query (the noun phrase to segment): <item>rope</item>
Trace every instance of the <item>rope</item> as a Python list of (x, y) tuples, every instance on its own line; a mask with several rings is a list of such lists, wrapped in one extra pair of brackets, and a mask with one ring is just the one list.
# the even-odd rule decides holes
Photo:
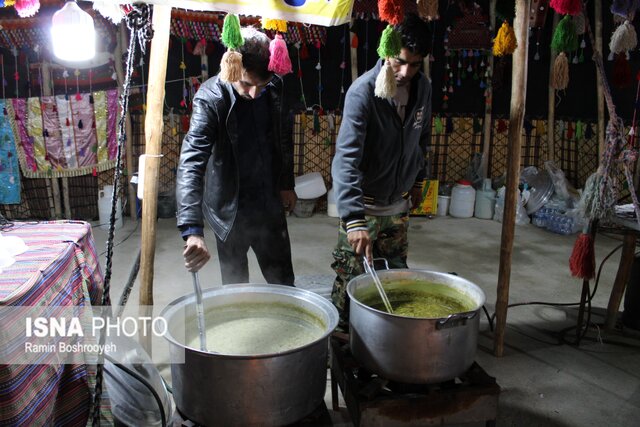
[[(612, 168), (618, 155), (618, 162), (622, 162), (625, 170), (625, 177), (633, 200), (636, 213), (636, 220), (640, 225), (640, 212), (633, 182), (627, 170), (637, 157), (637, 153), (632, 150), (622, 150), (626, 142), (624, 136), (624, 122), (617, 115), (613, 101), (609, 84), (606, 78), (602, 54), (597, 49), (593, 32), (590, 23), (588, 14), (584, 13), (585, 25), (594, 53), (593, 58), (600, 76), (605, 100), (610, 117), (606, 132), (606, 148), (597, 172), (600, 177), (597, 183), (597, 198), (590, 205), (594, 208), (589, 212), (584, 212), (591, 220), (595, 219), (604, 218), (612, 211), (618, 196), (616, 181), (612, 176)], [(586, 0), (583, 3), (583, 10), (586, 10)], [(590, 196), (584, 192), (587, 197)]]
[[(130, 32), (130, 39), (126, 61), (126, 69), (122, 93), (120, 97), (121, 113), (118, 123), (118, 140), (116, 162), (114, 177), (114, 189), (111, 201), (111, 210), (107, 242), (106, 267), (105, 271), (104, 290), (102, 300), (102, 305), (107, 306), (111, 304), (109, 295), (112, 266), (113, 245), (115, 225), (116, 207), (119, 191), (119, 183), (122, 170), (122, 157), (123, 149), (126, 139), (125, 123), (128, 110), (130, 89), (136, 50), (136, 41), (143, 55), (146, 51), (146, 44), (153, 38), (153, 30), (151, 25), (149, 5), (143, 4), (133, 4), (129, 6), (131, 10), (126, 16), (126, 24)], [(92, 423), (93, 427), (100, 426), (100, 403), (102, 391), (103, 370), (102, 359), (103, 355), (99, 352), (96, 376), (95, 392), (93, 402), (94, 413)], [(100, 335), (100, 346), (104, 345), (105, 335), (104, 333)]]

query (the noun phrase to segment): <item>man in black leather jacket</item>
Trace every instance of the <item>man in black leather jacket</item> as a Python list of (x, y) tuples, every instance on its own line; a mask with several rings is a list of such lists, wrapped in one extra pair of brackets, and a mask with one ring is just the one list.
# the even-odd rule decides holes
[(177, 173), (177, 224), (186, 243), (184, 249), (185, 266), (190, 271), (197, 271), (211, 258), (203, 236), (204, 217), (215, 233), (223, 284), (249, 282), (247, 251), (253, 249), (265, 279), (269, 283), (293, 285), (294, 279), (285, 210), (292, 210), (296, 201), (294, 186), (292, 141), (287, 119), (288, 113), (283, 106), (283, 83), (281, 78), (268, 70), (269, 56), (269, 37), (253, 28), (242, 28), (244, 45), (238, 49), (242, 56), (242, 78), (236, 82), (224, 82), (217, 75), (203, 83), (194, 98), (190, 128), (183, 142)]

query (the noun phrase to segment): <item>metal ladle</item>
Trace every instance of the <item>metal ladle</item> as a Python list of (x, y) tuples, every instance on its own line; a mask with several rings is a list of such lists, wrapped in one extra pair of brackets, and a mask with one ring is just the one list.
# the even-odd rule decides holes
[(393, 310), (389, 300), (378, 276), (373, 265), (370, 265), (368, 260), (366, 256), (363, 257), (363, 262), (366, 273), (372, 276), (376, 287), (379, 293), (385, 307), (388, 313), (393, 314)]
[(199, 336), (200, 344), (200, 350), (207, 352), (206, 337), (206, 331), (204, 313), (202, 295), (201, 287), (199, 281), (199, 277), (197, 272), (192, 272), (192, 276), (194, 289), (196, 298), (196, 308), (198, 327)]

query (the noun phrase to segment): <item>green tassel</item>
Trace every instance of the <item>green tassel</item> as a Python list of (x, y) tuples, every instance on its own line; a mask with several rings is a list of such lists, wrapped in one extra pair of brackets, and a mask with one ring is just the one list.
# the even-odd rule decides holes
[(436, 116), (434, 125), (435, 129), (435, 134), (437, 135), (442, 134), (444, 129), (441, 117), (440, 116)]
[(243, 45), (244, 43), (240, 30), (240, 21), (237, 15), (233, 14), (227, 14), (224, 19), (221, 39), (223, 44), (228, 48), (233, 49), (237, 49)]
[(578, 48), (579, 44), (578, 36), (576, 30), (575, 25), (572, 19), (569, 15), (565, 15), (559, 22), (554, 32), (551, 44), (552, 49), (556, 52), (569, 52), (574, 51)]
[(395, 57), (399, 55), (402, 47), (402, 42), (400, 34), (394, 29), (392, 25), (387, 25), (382, 34), (380, 40), (377, 52), (380, 58), (386, 58)]
[(584, 127), (583, 123), (579, 120), (576, 124), (575, 137), (576, 140), (580, 140), (583, 138), (584, 132)]

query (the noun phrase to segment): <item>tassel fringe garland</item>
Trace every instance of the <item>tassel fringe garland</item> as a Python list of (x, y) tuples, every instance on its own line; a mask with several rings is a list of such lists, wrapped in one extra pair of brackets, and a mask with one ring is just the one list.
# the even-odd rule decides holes
[[(30, 17), (34, 15), (38, 12), (40, 8), (40, 4), (39, 0), (17, 0), (15, 3), (15, 8), (18, 16), (23, 17)], [(4, 6), (7, 6), (6, 1)]]
[(292, 64), (289, 56), (287, 47), (282, 35), (276, 34), (274, 38), (269, 44), (270, 57), (268, 69), (280, 75), (284, 75), (292, 72)]
[(609, 45), (610, 51), (616, 54), (632, 50), (637, 46), (637, 35), (634, 26), (628, 20), (617, 27), (612, 36)]
[(514, 32), (512, 27), (505, 21), (500, 28), (494, 41), (493, 50), (494, 56), (500, 56), (509, 55), (513, 53), (517, 47), (517, 40)]
[(550, 0), (550, 7), (554, 9), (558, 14), (569, 15), (575, 15), (579, 14), (582, 10), (582, 0)]
[(277, 19), (262, 18), (261, 20), (263, 29), (270, 30), (283, 33), (287, 32), (287, 20)]
[(552, 49), (556, 52), (571, 52), (578, 49), (579, 43), (574, 22), (570, 16), (564, 16), (559, 22), (554, 32), (551, 44)]
[(380, 20), (385, 21), (393, 25), (395, 25), (403, 21), (404, 17), (404, 0), (378, 0), (378, 9)]
[(223, 55), (221, 60), (220, 67), (220, 72), (219, 76), (221, 80), (228, 82), (235, 82), (240, 80), (242, 76), (242, 54), (236, 51), (232, 50), (227, 50)]
[(555, 90), (563, 90), (568, 87), (569, 79), (569, 71), (568, 58), (564, 52), (560, 52), (560, 54), (556, 58), (554, 64), (551, 85)]
[(397, 84), (393, 70), (386, 60), (382, 68), (376, 79), (374, 91), (375, 96), (386, 99), (394, 98), (397, 90)]
[(382, 34), (380, 40), (377, 52), (380, 58), (385, 58), (394, 57), (398, 56), (401, 50), (402, 46), (402, 42), (400, 34), (394, 29), (392, 25), (387, 25)]

